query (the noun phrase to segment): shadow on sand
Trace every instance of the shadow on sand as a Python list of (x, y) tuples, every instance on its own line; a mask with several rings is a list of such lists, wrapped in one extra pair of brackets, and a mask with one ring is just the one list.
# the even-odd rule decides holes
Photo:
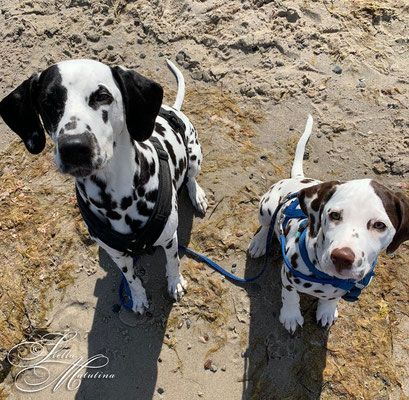
[[(157, 363), (163, 344), (165, 331), (168, 318), (173, 303), (167, 292), (167, 282), (165, 274), (166, 259), (162, 249), (158, 248), (153, 255), (142, 256), (138, 263), (139, 274), (144, 283), (150, 303), (150, 309), (142, 316), (137, 316), (121, 308), (120, 313), (116, 312), (119, 304), (118, 289), (122, 274), (104, 250), (99, 249), (100, 265), (108, 273), (105, 277), (96, 282), (95, 295), (98, 299), (91, 331), (88, 336), (88, 359), (98, 354), (106, 355), (109, 359), (109, 364), (99, 370), (105, 374), (115, 374), (114, 379), (83, 379), (76, 396), (76, 400), (119, 399), (123, 400), (148, 399), (153, 399), (157, 376)], [(194, 212), (185, 187), (179, 197), (179, 225), (178, 232), (180, 244), (185, 245), (189, 242)], [(87, 372), (91, 374), (96, 371), (89, 368)]]
[[(280, 274), (282, 258), (278, 242), (274, 240), (270, 254), (268, 268), (264, 275), (256, 282), (245, 286), (250, 300), (250, 316), (249, 345), (245, 354), (245, 368), (243, 380), (243, 400), (304, 399), (319, 399), (323, 383), (322, 373), (326, 363), (326, 347), (328, 336), (328, 330), (319, 327), (315, 321), (315, 313), (317, 301), (311, 296), (301, 295), (301, 306), (304, 319), (304, 328), (298, 328), (293, 336), (288, 333), (279, 321), (279, 316), (281, 305), (281, 281)], [(246, 277), (254, 276), (262, 267), (264, 261), (263, 257), (256, 260), (248, 258), (246, 264)]]

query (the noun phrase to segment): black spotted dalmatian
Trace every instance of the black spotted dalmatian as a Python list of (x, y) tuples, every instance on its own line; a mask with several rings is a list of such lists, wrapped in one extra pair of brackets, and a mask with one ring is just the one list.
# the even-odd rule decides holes
[[(89, 209), (113, 230), (121, 234), (131, 234), (146, 224), (154, 208), (158, 195), (159, 173), (158, 155), (149, 139), (156, 137), (168, 153), (170, 172), (172, 180), (171, 201), (171, 213), (155, 245), (163, 247), (167, 261), (166, 268), (169, 292), (176, 299), (180, 299), (188, 285), (179, 271), (177, 228), (178, 224), (177, 192), (185, 181), (193, 204), (200, 213), (206, 213), (207, 200), (204, 192), (195, 180), (200, 171), (202, 156), (196, 130), (186, 116), (180, 111), (185, 93), (184, 79), (179, 70), (168, 60), (168, 66), (177, 78), (178, 86), (177, 98), (173, 107), (162, 105), (162, 110), (172, 113), (183, 122), (185, 139), (160, 115), (163, 93), (162, 86), (133, 71), (120, 66), (110, 67), (93, 60), (67, 60), (52, 66), (40, 73), (33, 75), (19, 86), (0, 103), (0, 113), (7, 125), (20, 136), (29, 152), (36, 154), (41, 152), (46, 144), (43, 126), (55, 144), (55, 162), (60, 172), (74, 176), (81, 197)], [(129, 283), (133, 302), (133, 311), (142, 313), (148, 305), (145, 289), (133, 269), (133, 258), (108, 246), (97, 238), (93, 239), (106, 250), (123, 273)]]
[[(386, 249), (388, 255), (397, 250), (401, 243), (409, 239), (409, 199), (401, 193), (391, 191), (382, 185), (370, 179), (353, 180), (346, 182), (333, 181), (322, 182), (304, 177), (302, 164), (305, 147), (312, 130), (313, 119), (309, 116), (305, 130), (298, 144), (291, 173), (291, 178), (282, 180), (273, 185), (261, 199), (258, 216), (261, 227), (249, 245), (249, 254), (255, 258), (265, 254), (267, 236), (272, 216), (278, 205), (293, 193), (298, 193), (299, 204), (309, 223), (305, 241), (308, 257), (316, 269), (332, 277), (359, 281), (370, 272), (379, 253)], [(319, 298), (316, 319), (324, 326), (331, 326), (338, 316), (337, 303), (346, 291), (327, 284), (313, 283), (295, 276), (284, 262), (281, 270), (282, 286), (282, 306), (279, 320), (289, 332), (293, 333), (298, 325), (303, 326), (303, 318), (300, 311), (298, 292), (302, 292)], [(296, 218), (290, 220), (283, 233), (286, 241), (285, 254), (292, 268), (307, 276), (313, 276), (300, 255), (299, 246), (301, 220)], [(279, 238), (279, 226), (283, 218), (283, 210), (294, 200), (287, 200), (278, 213), (275, 225), (275, 233)]]

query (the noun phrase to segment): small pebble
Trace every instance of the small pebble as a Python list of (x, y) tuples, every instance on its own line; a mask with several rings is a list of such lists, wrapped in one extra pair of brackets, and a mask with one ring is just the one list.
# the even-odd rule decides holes
[(188, 318), (186, 321), (186, 325), (187, 329), (190, 329), (191, 323), (191, 322)]
[(226, 366), (222, 366), (221, 369), (221, 371), (224, 371), (222, 372), (226, 371)]
[(337, 74), (341, 74), (342, 73), (342, 69), (341, 67), (337, 65), (337, 66), (334, 67), (332, 71)]
[(268, 160), (268, 157), (265, 155), (261, 155), (260, 158), (261, 160), (266, 161)]
[(216, 367), (213, 363), (210, 367), (210, 369), (213, 373), (217, 372), (218, 369), (217, 366)]
[(183, 327), (184, 323), (184, 321), (183, 320), (179, 321), (179, 322), (177, 326), (178, 329), (181, 329)]
[(190, 350), (192, 347), (190, 344), (187, 344), (187, 350)]
[(254, 174), (251, 173), (249, 176), (249, 179), (253, 179), (254, 175)]
[(157, 389), (157, 391), (159, 394), (163, 394), (164, 393), (164, 389), (160, 387)]
[(146, 54), (144, 53), (140, 53), (139, 57), (142, 59), (146, 58)]
[(204, 395), (204, 393), (202, 392), (198, 392), (198, 397), (203, 397)]
[(204, 369), (208, 370), (209, 369), (210, 369), (212, 365), (212, 361), (213, 360), (209, 359), (204, 363)]

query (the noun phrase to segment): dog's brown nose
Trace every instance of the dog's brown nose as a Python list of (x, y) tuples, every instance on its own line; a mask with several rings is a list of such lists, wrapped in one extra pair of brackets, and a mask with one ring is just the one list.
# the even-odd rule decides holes
[(344, 248), (338, 248), (334, 249), (331, 253), (331, 260), (336, 268), (338, 272), (339, 272), (345, 269), (349, 269), (352, 265), (355, 259), (355, 255), (351, 248), (347, 247), (342, 247)]

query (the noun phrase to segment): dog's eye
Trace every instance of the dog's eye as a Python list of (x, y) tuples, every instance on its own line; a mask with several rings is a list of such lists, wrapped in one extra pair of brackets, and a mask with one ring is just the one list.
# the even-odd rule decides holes
[(331, 212), (329, 215), (331, 220), (333, 220), (337, 221), (341, 219), (341, 214), (337, 212)]
[(97, 92), (95, 95), (95, 101), (100, 102), (107, 102), (112, 99), (112, 97), (109, 93), (105, 92)]
[(376, 221), (373, 225), (374, 229), (381, 231), (385, 230), (386, 228), (386, 227), (385, 223), (384, 223), (380, 221)]

